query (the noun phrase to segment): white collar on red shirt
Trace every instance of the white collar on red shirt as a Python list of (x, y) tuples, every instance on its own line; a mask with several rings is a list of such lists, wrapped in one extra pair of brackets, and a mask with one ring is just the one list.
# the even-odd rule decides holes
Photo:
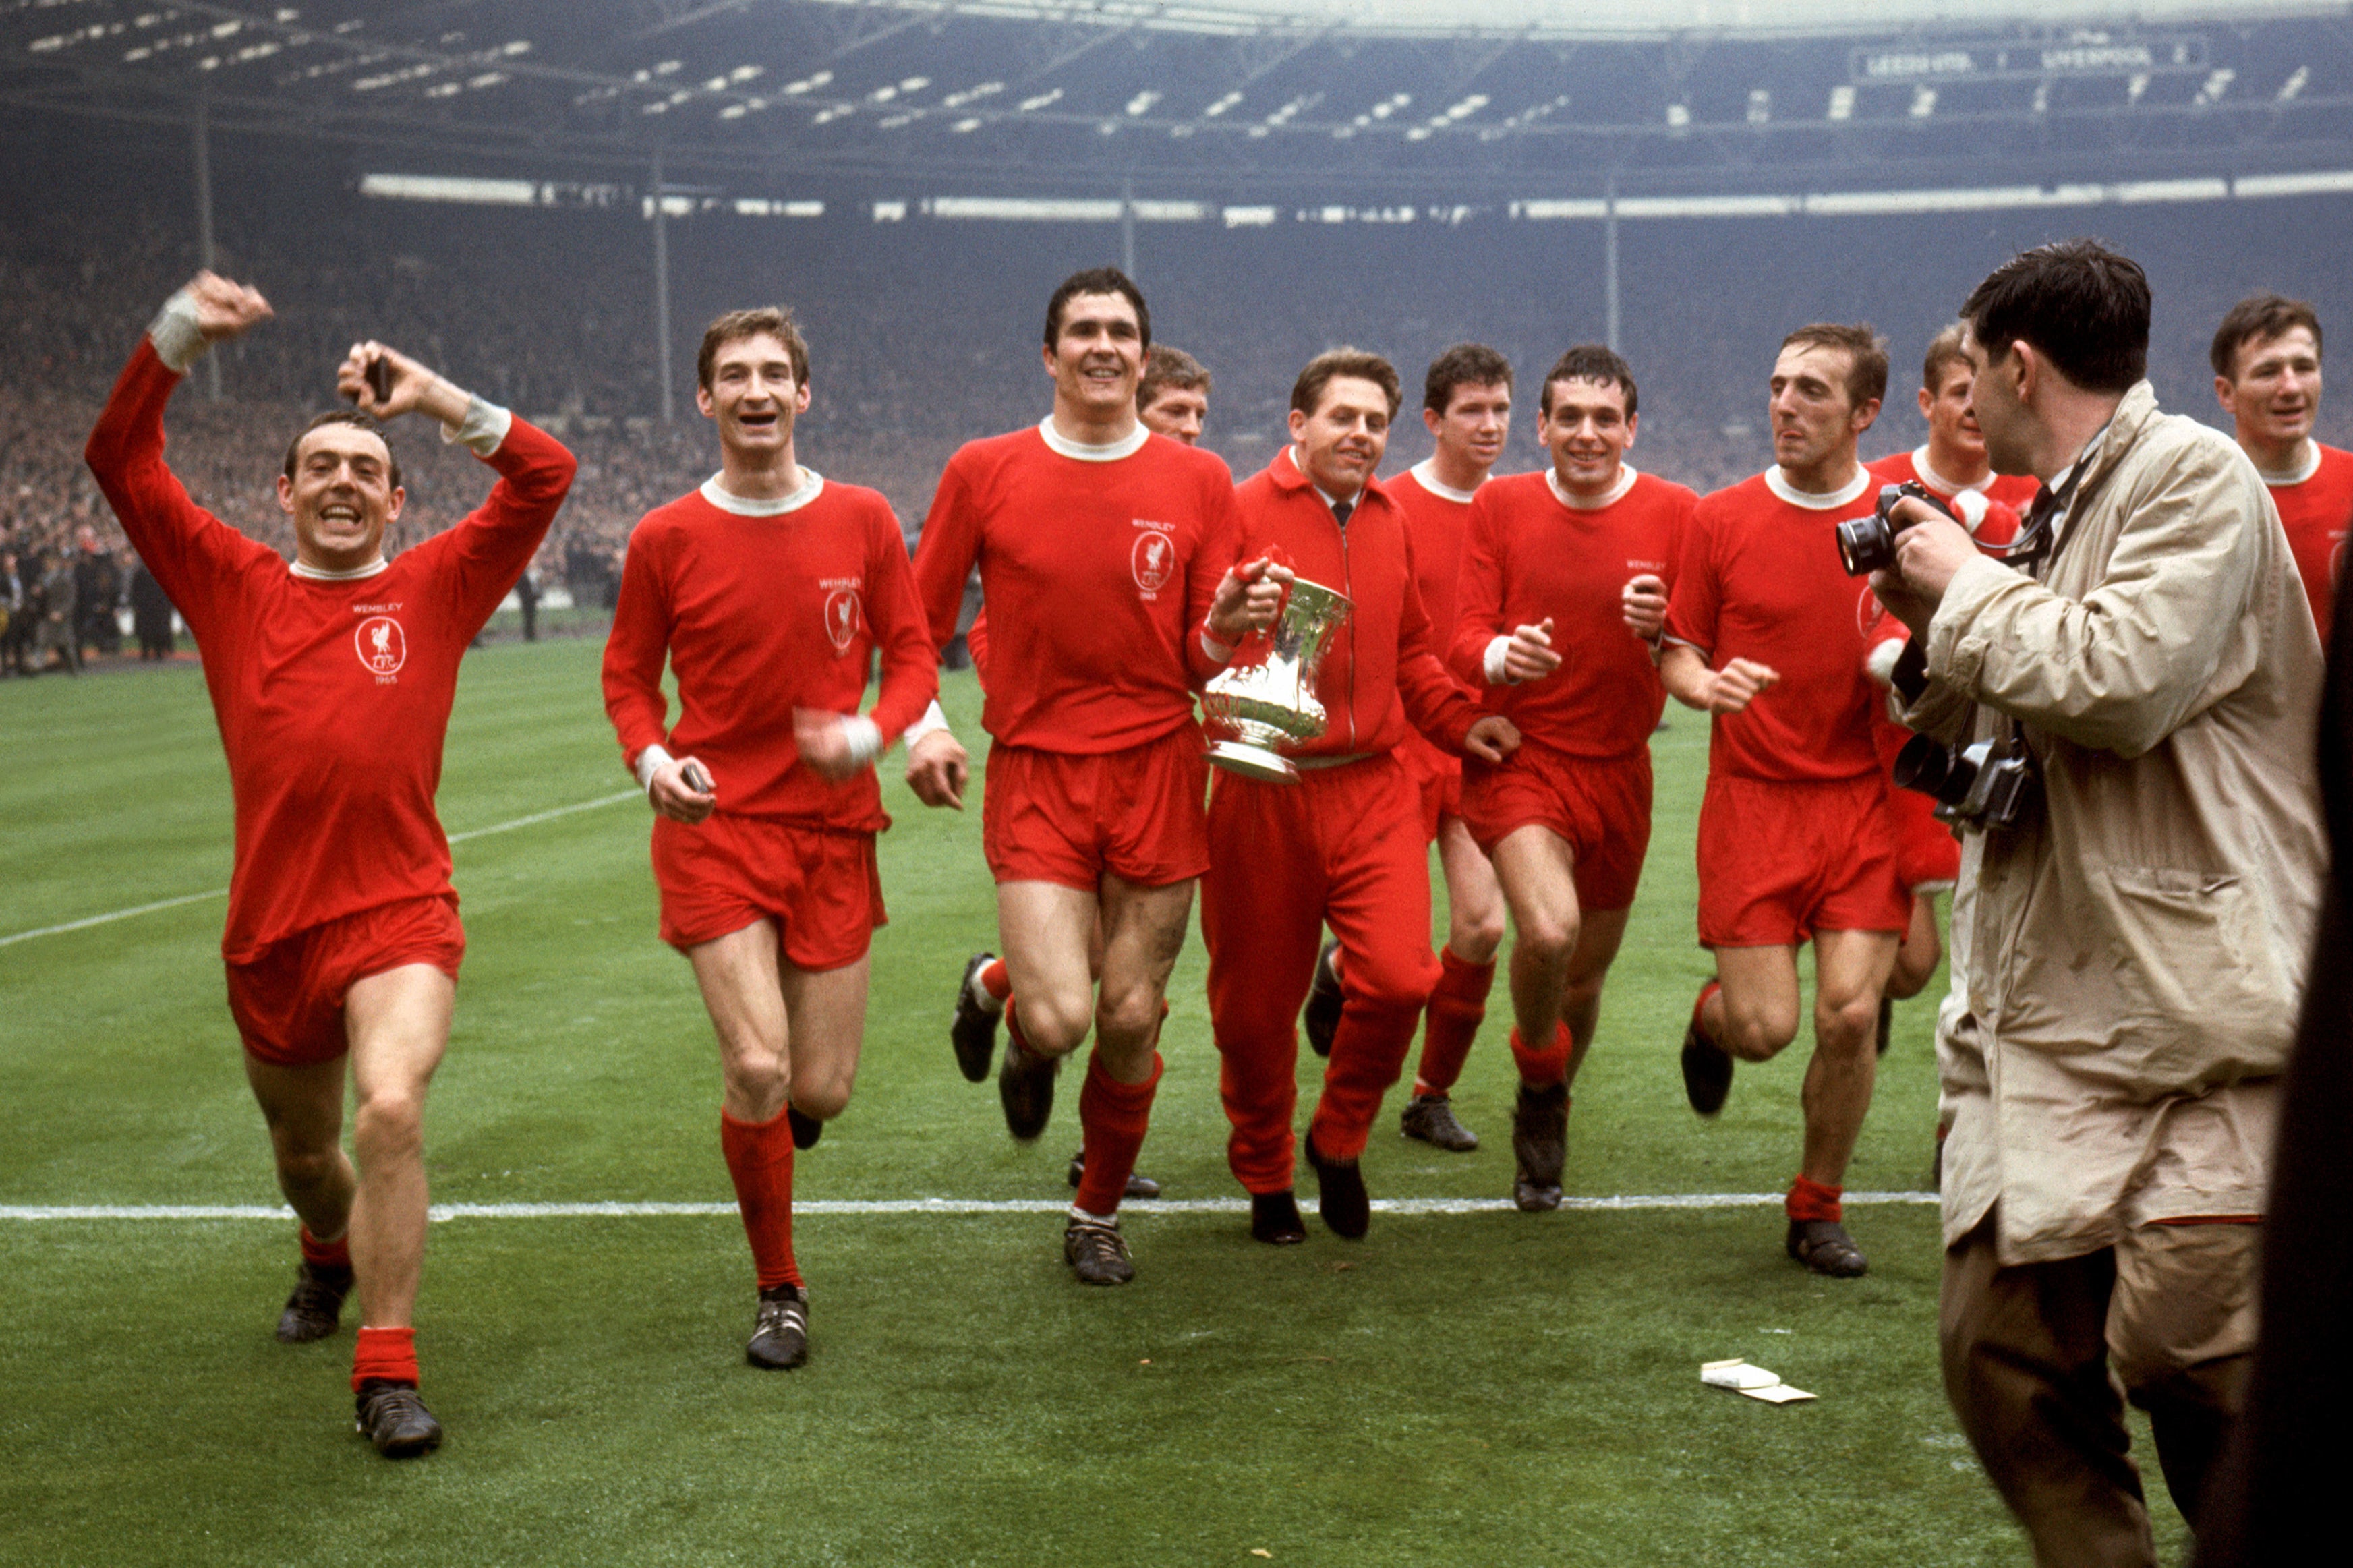
[(1910, 461), (1923, 486), (1938, 495), (1950, 498), (1966, 528), (1974, 535), (1980, 528), (1990, 508), (1986, 493), (1994, 477), (1990, 470), (1978, 480), (1967, 485), (1957, 485), (1933, 468), (1929, 462), (1929, 447), (1924, 445), (1912, 452)]
[(1057, 454), (1082, 461), (1101, 462), (1114, 461), (1134, 455), (1148, 441), (1151, 431), (1139, 421), (1127, 437), (1114, 442), (1103, 444), (1088, 444), (1072, 441), (1058, 433), (1050, 415), (1039, 423), (1039, 429), (1047, 446)]
[(323, 582), (342, 582), (355, 581), (374, 576), (388, 569), (388, 561), (380, 554), (374, 562), (359, 567), (339, 571), (313, 567), (298, 560), (290, 563), (290, 570), (293, 575), (309, 580)]
[(1614, 504), (1630, 492), (1640, 474), (1632, 465), (1620, 461), (1619, 478), (1604, 496), (1590, 499), (1578, 496), (1566, 489), (1559, 480), (1556, 469), (1548, 468), (1545, 471), (1546, 480), (1555, 498), (1564, 506), (1579, 510), (1599, 510)]
[[(1434, 496), (1461, 504), (1470, 504), (1475, 498), (1475, 489), (1461, 489), (1445, 484), (1437, 478), (1434, 456), (1412, 466), (1409, 471), (1410, 477)], [(1483, 475), (1481, 483), (1486, 482)]]
[(2258, 469), (2259, 478), (2269, 487), (2286, 487), (2300, 484), (2308, 480), (2316, 475), (2321, 464), (2322, 457), (2320, 444), (2307, 437), (2304, 442), (2304, 454), (2300, 461), (2291, 468), (2280, 471)]
[(1849, 483), (1834, 492), (1819, 494), (1799, 489), (1790, 484), (1780, 466), (1777, 464), (1765, 471), (1764, 477), (1770, 491), (1782, 501), (1806, 510), (1825, 510), (1844, 507), (1860, 499), (1873, 485), (1873, 476), (1860, 466)]
[(700, 495), (713, 507), (735, 515), (755, 517), (781, 515), (798, 510), (815, 500), (821, 493), (825, 480), (816, 470), (801, 466), (802, 482), (792, 493), (778, 499), (749, 499), (737, 496), (723, 488), (720, 475), (715, 474), (700, 487)]

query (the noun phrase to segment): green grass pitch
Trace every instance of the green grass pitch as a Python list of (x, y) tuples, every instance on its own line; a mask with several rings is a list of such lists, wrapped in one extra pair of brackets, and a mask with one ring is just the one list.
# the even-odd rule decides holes
[[(797, 1235), (814, 1303), (812, 1363), (788, 1375), (745, 1368), (750, 1264), (733, 1217), (459, 1218), (434, 1226), (419, 1315), (427, 1390), (451, 1438), (428, 1460), (387, 1465), (350, 1429), (349, 1336), (290, 1349), (269, 1333), (294, 1261), (290, 1220), (0, 1219), (0, 1563), (242, 1563), (1904, 1564), (2024, 1563), (2027, 1550), (1957, 1436), (1936, 1371), (1936, 1212), (1921, 1205), (1856, 1208), (1869, 1278), (1820, 1281), (1783, 1258), (1775, 1208), (1379, 1215), (1360, 1245), (1320, 1229), (1282, 1252), (1252, 1244), (1239, 1214), (1127, 1212), (1139, 1279), (1121, 1291), (1071, 1281), (1051, 1214), (805, 1215)], [(428, 1156), (440, 1203), (723, 1202), (715, 1056), (686, 963), (657, 941), (643, 807), (623, 802), (459, 844), (455, 861), (470, 941), (455, 1033), (428, 1110)], [(221, 901), (208, 900), (0, 948), (0, 1205), (274, 1204), (265, 1137), (241, 1076), (216, 959)], [(872, 1007), (858, 1098), (798, 1168), (802, 1199), (1057, 1199), (1077, 1135), (1071, 1083), (1047, 1138), (1027, 1150), (1005, 1138), (992, 1089), (961, 1081), (944, 1039), (948, 995), (966, 953), (996, 939), (976, 819), (917, 807), (892, 763)], [(198, 672), (185, 667), (0, 689), (13, 765), (0, 782), (7, 935), (225, 886), (229, 861), (227, 779)], [(1704, 1126), (1683, 1107), (1674, 1054), (1706, 958), (1692, 942), (1692, 828), (1704, 763), (1704, 723), (1680, 710), (1657, 742), (1659, 820), (1643, 893), (1570, 1121), (1572, 1195), (1778, 1192), (1795, 1166), (1804, 1047), (1740, 1076), (1721, 1121)], [(586, 641), (492, 645), (469, 658), (450, 736), (440, 811), (455, 834), (625, 789)], [(1172, 985), (1166, 1071), (1143, 1164), (1177, 1198), (1233, 1197), (1194, 940)], [(1484, 1147), (1453, 1157), (1378, 1131), (1366, 1163), (1374, 1196), (1505, 1197), (1511, 1083), (1502, 986), (1457, 1100)], [(1926, 1001), (1905, 1005), (1850, 1187), (1915, 1191), (1927, 1184), (1935, 1091)], [(1700, 1386), (1698, 1363), (1741, 1354), (1820, 1397), (1778, 1409)], [(946, 702), (977, 739), (970, 677), (948, 677)], [(2162, 1540), (2184, 1540), (2151, 1468)]]

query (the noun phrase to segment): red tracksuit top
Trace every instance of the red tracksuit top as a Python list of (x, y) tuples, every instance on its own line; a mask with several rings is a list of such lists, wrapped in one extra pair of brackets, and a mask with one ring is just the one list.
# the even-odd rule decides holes
[(483, 505), (456, 527), (418, 543), (368, 577), (325, 582), (296, 575), (280, 555), (197, 508), (164, 461), (164, 407), (179, 381), (143, 338), (116, 385), (87, 447), (86, 458), (135, 548), (188, 623), (198, 645), (230, 772), (236, 811), (235, 863), (222, 952), (230, 963), (250, 962), (271, 944), (325, 921), (417, 896), (453, 895), (449, 851), (433, 806), (460, 658), (536, 551), (565, 496), (576, 464), (555, 440), (516, 417), (490, 464), (502, 476)]
[(2324, 645), (2332, 634), (2334, 601), (2349, 525), (2353, 525), (2353, 453), (2316, 443), (2318, 466), (2306, 479), (2287, 483), (2265, 479), (2284, 526)]
[(1212, 673), (1196, 637), (1224, 574), (1240, 560), (1230, 473), (1214, 454), (1150, 433), (1127, 455), (1098, 461), (1057, 451), (1036, 426), (964, 445), (944, 472), (914, 552), (915, 580), (935, 648), (953, 638), (968, 574), (978, 563), (989, 623), (982, 727), (998, 742), (1067, 754), (1103, 754), (1149, 743), (1193, 723), (1192, 684)]
[[(1622, 592), (1628, 581), (1648, 573), (1674, 586), (1683, 537), (1698, 500), (1690, 489), (1638, 472), (1625, 494), (1605, 507), (1571, 509), (1554, 493), (1547, 470), (1490, 480), (1473, 503), (1458, 594), (1460, 611), (1449, 658), (1457, 675), (1481, 682), (1487, 709), (1507, 714), (1530, 740), (1567, 754), (1605, 760), (1643, 752), (1663, 710), (1665, 696), (1649, 647), (1623, 624)], [(1485, 685), (1485, 656), (1493, 638), (1551, 617), (1561, 667), (1539, 680)]]
[[(807, 498), (786, 511), (727, 496), (716, 480), (647, 514), (632, 532), (602, 672), (606, 704), (631, 770), (646, 747), (659, 743), (708, 765), (723, 811), (868, 833), (889, 826), (873, 769), (835, 784), (801, 764), (794, 735), (795, 707), (852, 714), (860, 710), (875, 649), (882, 650), (881, 691), (871, 716), (886, 747), (918, 717), (937, 692), (937, 666), (916, 595), (906, 548), (890, 504), (876, 490), (811, 477)], [(677, 679), (681, 712), (673, 731), (661, 682), (665, 653)]]
[(1431, 626), (1417, 590), (1415, 560), (1404, 510), (1377, 481), (1366, 484), (1345, 529), (1297, 467), (1287, 446), (1260, 472), (1236, 489), (1247, 559), (1277, 551), (1300, 576), (1344, 594), (1352, 603), (1351, 615), (1328, 640), (1318, 670), (1315, 692), (1327, 711), (1324, 734), (1284, 750), (1292, 757), (1347, 757), (1387, 752), (1416, 729), (1446, 753), (1461, 755), (1465, 734), (1479, 716), (1477, 707), (1440, 661)]

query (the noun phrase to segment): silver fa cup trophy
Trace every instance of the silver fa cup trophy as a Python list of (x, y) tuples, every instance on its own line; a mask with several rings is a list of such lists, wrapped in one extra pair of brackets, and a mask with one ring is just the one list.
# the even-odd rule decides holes
[(1333, 632), (1347, 619), (1352, 606), (1344, 595), (1304, 579), (1293, 582), (1283, 613), (1271, 629), (1272, 646), (1263, 661), (1223, 672), (1207, 683), (1201, 703), (1213, 732), (1220, 736), (1208, 751), (1210, 763), (1250, 778), (1276, 783), (1296, 783), (1299, 772), (1279, 749), (1320, 736), (1325, 727), (1325, 710), (1314, 690), (1317, 667)]

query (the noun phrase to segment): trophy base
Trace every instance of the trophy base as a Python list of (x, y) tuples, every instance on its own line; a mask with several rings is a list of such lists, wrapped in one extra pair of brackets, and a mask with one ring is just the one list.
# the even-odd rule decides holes
[(1213, 743), (1208, 749), (1208, 759), (1210, 763), (1243, 776), (1261, 782), (1282, 784), (1296, 784), (1299, 778), (1298, 770), (1291, 762), (1275, 752), (1239, 740), (1224, 740)]

